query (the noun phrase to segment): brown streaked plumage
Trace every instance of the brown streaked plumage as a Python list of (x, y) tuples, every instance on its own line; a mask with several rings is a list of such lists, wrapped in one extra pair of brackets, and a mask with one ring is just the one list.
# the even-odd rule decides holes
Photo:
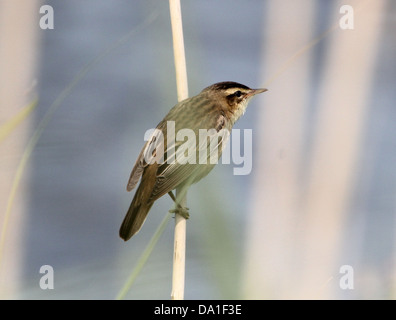
[[(214, 134), (208, 137), (207, 144), (199, 145), (199, 129), (216, 130), (211, 132), (219, 133), (222, 129), (226, 129), (230, 132), (234, 124), (245, 111), (249, 99), (256, 94), (266, 91), (266, 89), (251, 89), (244, 85), (229, 81), (214, 84), (202, 90), (198, 95), (184, 100), (175, 105), (158, 125), (157, 129), (161, 131), (163, 135), (162, 143), (155, 134), (147, 142), (140, 153), (131, 173), (127, 186), (127, 191), (131, 191), (141, 179), (139, 186), (120, 228), (120, 237), (126, 241), (139, 231), (145, 220), (155, 200), (177, 188), (187, 188), (192, 184), (197, 182), (208, 174), (216, 164), (210, 163), (209, 159), (213, 151), (210, 147), (208, 140), (217, 139), (218, 153), (214, 155), (217, 160), (221, 155), (222, 147), (228, 137)], [(182, 164), (177, 161), (153, 162), (148, 160), (155, 158), (162, 146), (164, 153), (164, 160), (170, 159), (186, 141), (176, 141), (168, 146), (167, 135), (167, 121), (173, 121), (176, 135), (181, 129), (191, 129), (194, 133), (197, 141), (191, 140), (195, 147), (197, 163), (190, 163)], [(204, 164), (198, 163), (198, 155), (200, 148), (207, 148), (207, 158)]]

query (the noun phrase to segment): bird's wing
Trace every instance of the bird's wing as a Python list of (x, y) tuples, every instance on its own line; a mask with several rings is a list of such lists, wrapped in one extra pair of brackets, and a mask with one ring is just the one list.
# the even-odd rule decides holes
[(143, 147), (136, 161), (129, 178), (127, 186), (127, 191), (131, 191), (136, 186), (140, 179), (142, 175), (143, 171), (145, 167), (151, 164), (157, 159), (162, 157), (165, 143), (164, 138), (162, 133), (164, 129), (164, 124), (162, 121), (153, 132), (148, 140)]
[(150, 200), (154, 201), (170, 191), (182, 185), (190, 185), (195, 183), (208, 174), (217, 162), (221, 155), (222, 149), (229, 135), (229, 131), (225, 129), (227, 120), (222, 113), (216, 116), (210, 117), (206, 128), (199, 128), (207, 130), (207, 137), (203, 139), (198, 137), (200, 137), (198, 128), (191, 129), (195, 132), (195, 139), (189, 138), (185, 141), (178, 141), (169, 144), (169, 148), (166, 151), (167, 159), (174, 159), (174, 161), (164, 163), (159, 166), (157, 179)]

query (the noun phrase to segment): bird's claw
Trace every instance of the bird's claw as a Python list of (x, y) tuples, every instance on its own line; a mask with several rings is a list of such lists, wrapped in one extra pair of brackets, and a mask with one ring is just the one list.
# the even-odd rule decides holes
[(188, 213), (189, 208), (180, 206), (179, 204), (177, 207), (177, 208), (169, 210), (170, 213), (173, 213), (178, 214), (185, 218), (185, 219), (189, 219), (189, 211)]

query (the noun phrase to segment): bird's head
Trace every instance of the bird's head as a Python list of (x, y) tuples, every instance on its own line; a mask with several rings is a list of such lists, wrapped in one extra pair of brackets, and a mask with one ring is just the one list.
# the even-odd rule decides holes
[(213, 100), (221, 105), (223, 110), (233, 118), (232, 120), (236, 121), (245, 111), (249, 100), (255, 95), (267, 91), (267, 89), (252, 89), (242, 84), (235, 82), (228, 81), (226, 82), (222, 82), (216, 83), (202, 90), (202, 93), (206, 93), (209, 99)]

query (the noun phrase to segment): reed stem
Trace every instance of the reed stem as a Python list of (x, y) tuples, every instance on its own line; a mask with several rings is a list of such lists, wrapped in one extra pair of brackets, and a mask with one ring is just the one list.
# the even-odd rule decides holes
[[(174, 54), (176, 78), (178, 101), (182, 101), (188, 97), (188, 88), (186, 64), (184, 46), (180, 0), (169, 0), (171, 24), (172, 30)], [(175, 218), (174, 249), (172, 285), (172, 291), (171, 296), (172, 300), (184, 300), (184, 294), (185, 270), (186, 226), (186, 219), (180, 215), (176, 213)], [(185, 208), (186, 202), (186, 194), (177, 188), (176, 193), (177, 203)]]

